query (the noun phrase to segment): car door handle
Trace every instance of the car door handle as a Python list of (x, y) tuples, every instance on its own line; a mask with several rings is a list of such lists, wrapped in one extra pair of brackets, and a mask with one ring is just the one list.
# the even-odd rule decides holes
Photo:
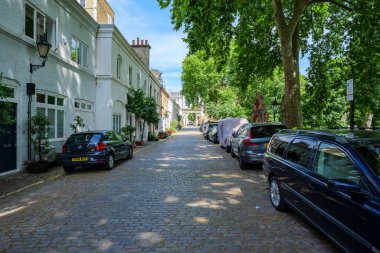
[(307, 178), (305, 179), (307, 187), (312, 190), (315, 190), (315, 187), (311, 181)]

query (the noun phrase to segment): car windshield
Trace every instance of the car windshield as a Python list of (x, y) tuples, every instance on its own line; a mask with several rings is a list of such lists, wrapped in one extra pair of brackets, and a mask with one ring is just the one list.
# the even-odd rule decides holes
[(354, 146), (355, 149), (371, 168), (378, 178), (380, 179), (380, 141), (376, 141), (378, 142), (374, 142), (362, 143)]
[(253, 127), (251, 129), (251, 133), (253, 138), (263, 138), (270, 137), (277, 132), (282, 129), (285, 129), (286, 127), (282, 125), (267, 125), (269, 126), (265, 126)]
[(84, 133), (82, 134), (75, 134), (70, 136), (67, 142), (67, 144), (85, 143), (96, 143), (100, 140), (101, 136), (101, 134), (88, 133)]

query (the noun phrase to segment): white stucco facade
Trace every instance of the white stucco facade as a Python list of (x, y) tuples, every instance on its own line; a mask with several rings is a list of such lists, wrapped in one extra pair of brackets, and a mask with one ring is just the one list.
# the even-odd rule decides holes
[[(160, 102), (160, 84), (156, 77), (151, 72), (148, 67), (144, 64), (124, 37), (115, 25), (100, 25), (97, 37), (97, 77), (96, 108), (97, 120), (96, 124), (99, 129), (111, 129), (118, 130), (126, 125), (131, 125), (136, 127), (136, 140), (140, 140), (141, 135), (139, 122), (136, 121), (134, 114), (127, 112), (126, 108), (128, 88), (142, 89), (147, 97), (153, 97), (158, 105)], [(145, 126), (144, 136), (143, 140), (146, 141), (149, 127)]]
[[(70, 125), (76, 115), (82, 115), (88, 129), (95, 127), (94, 114), (96, 84), (95, 73), (95, 53), (96, 34), (98, 25), (75, 0), (60, 1), (56, 0), (2, 0), (0, 4), (0, 54), (2, 59), (0, 63), (0, 70), (3, 74), (3, 83), (14, 91), (11, 98), (5, 99), (15, 105), (17, 114), (16, 121), (16, 137), (15, 141), (16, 153), (16, 166), (12, 171), (22, 169), (23, 162), (27, 160), (27, 124), (28, 96), (26, 92), (27, 83), (34, 82), (36, 93), (32, 97), (32, 105), (31, 116), (35, 115), (37, 111), (44, 113), (53, 121), (49, 134), (50, 141), (56, 148), (56, 152), (60, 151), (61, 145), (72, 132)], [(36, 40), (41, 29), (36, 26), (40, 21), (52, 46), (50, 54), (45, 66), (29, 74), (29, 64), (41, 64), (36, 45)], [(75, 56), (78, 62), (72, 60), (72, 51), (73, 39), (82, 47), (80, 53), (81, 57)], [(6, 143), (9, 147), (14, 144), (12, 140), (10, 144)], [(33, 31), (30, 25), (34, 23)], [(26, 20), (28, 14), (28, 28)]]

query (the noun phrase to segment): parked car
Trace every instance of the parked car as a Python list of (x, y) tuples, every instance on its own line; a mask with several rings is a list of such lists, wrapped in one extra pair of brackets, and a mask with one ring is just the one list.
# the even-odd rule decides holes
[(297, 212), (346, 252), (380, 252), (379, 226), (380, 222), (380, 133), (376, 131), (344, 131), (334, 132), (301, 130), (275, 134), (272, 138), (265, 156), (263, 167), (269, 183), (269, 196), (273, 206), (277, 210), (282, 211), (289, 207)]
[(113, 169), (115, 161), (121, 159), (132, 159), (133, 155), (133, 149), (131, 143), (115, 131), (90, 131), (88, 132), (84, 132), (72, 134), (65, 143), (62, 148), (62, 164), (65, 171), (69, 173), (74, 171), (77, 166), (103, 166), (109, 170)]
[(218, 127), (216, 126), (214, 126), (210, 132), (208, 134), (208, 139), (209, 141), (214, 143), (215, 144), (219, 143), (218, 138)]
[(208, 139), (208, 133), (211, 131), (212, 127), (216, 126), (218, 124), (215, 122), (210, 122), (212, 123), (207, 123), (205, 128), (204, 129), (203, 133), (205, 138)]
[(248, 120), (241, 118), (225, 118), (218, 121), (218, 136), (219, 142), (221, 147), (226, 149), (226, 152), (229, 153), (231, 152), (231, 144), (232, 134), (233, 132), (238, 130), (243, 124), (248, 124)]
[(284, 124), (280, 123), (252, 123), (248, 124), (245, 124), (240, 127), (238, 131), (232, 134), (231, 145), (231, 157), (237, 157), (239, 161), (239, 165), (242, 170), (244, 170), (248, 168), (250, 164), (261, 164), (263, 160), (264, 154), (272, 135), (281, 130), (286, 128)]

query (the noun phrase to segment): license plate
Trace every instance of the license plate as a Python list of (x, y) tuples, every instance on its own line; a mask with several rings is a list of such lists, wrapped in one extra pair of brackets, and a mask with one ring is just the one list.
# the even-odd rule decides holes
[(264, 143), (264, 146), (267, 147), (268, 147), (269, 143)]
[(76, 158), (72, 158), (72, 161), (78, 162), (87, 161), (88, 159), (88, 157), (74, 157)]

